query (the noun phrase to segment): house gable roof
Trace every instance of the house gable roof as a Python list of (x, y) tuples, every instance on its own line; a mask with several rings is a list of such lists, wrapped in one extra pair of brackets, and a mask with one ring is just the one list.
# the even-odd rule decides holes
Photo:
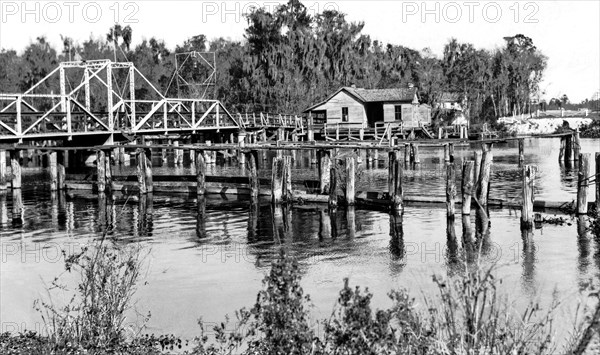
[(348, 87), (342, 87), (330, 95), (324, 100), (306, 109), (304, 112), (310, 111), (317, 107), (326, 103), (342, 91), (346, 92), (350, 96), (361, 103), (379, 102), (400, 101), (412, 102), (416, 99), (418, 102), (417, 92), (416, 88), (402, 88), (380, 89), (367, 89)]

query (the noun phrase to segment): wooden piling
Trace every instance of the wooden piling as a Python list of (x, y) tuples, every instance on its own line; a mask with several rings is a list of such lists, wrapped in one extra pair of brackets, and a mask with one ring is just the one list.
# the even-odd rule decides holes
[(123, 147), (119, 147), (118, 150), (118, 161), (120, 165), (123, 165), (125, 162), (125, 148)]
[(453, 219), (455, 214), (455, 199), (457, 194), (455, 181), (456, 179), (456, 174), (455, 167), (454, 163), (447, 163), (446, 166), (446, 199), (447, 213), (447, 217)]
[(573, 136), (573, 155), (575, 160), (578, 160), (580, 157), (581, 150), (580, 133), (578, 128), (574, 133)]
[(7, 189), (7, 174), (6, 155), (6, 151), (2, 149), (0, 149), (0, 191), (3, 191)]
[(462, 195), (462, 215), (470, 215), (471, 209), (471, 200), (474, 183), (473, 173), (474, 171), (474, 161), (463, 161), (462, 181), (461, 185)]
[(420, 159), (419, 155), (418, 144), (414, 143), (411, 143), (412, 147), (412, 155), (413, 163), (418, 164), (420, 164)]
[(139, 193), (144, 194), (148, 193), (146, 182), (146, 157), (145, 153), (143, 149), (137, 149), (136, 153), (137, 157), (137, 171), (136, 171), (138, 183)]
[(346, 205), (351, 206), (355, 205), (355, 193), (356, 195), (355, 186), (355, 178), (356, 180), (355, 171), (355, 161), (353, 157), (348, 157), (350, 158), (346, 158), (346, 184), (345, 191)]
[(523, 199), (521, 215), (521, 229), (532, 229), (533, 227), (534, 215), (533, 211), (534, 201), (534, 184), (535, 180), (536, 170), (535, 166), (529, 165), (523, 166), (522, 175), (522, 189)]
[(24, 221), (24, 207), (21, 190), (20, 188), (13, 188), (12, 193), (12, 223), (14, 227), (18, 227), (23, 225)]
[(282, 202), (283, 173), (283, 158), (273, 158), (272, 174), (271, 195), (273, 204), (281, 204)]
[(595, 175), (596, 197), (595, 199), (596, 211), (599, 217), (600, 215), (600, 152), (596, 152), (595, 155)]
[[(144, 164), (145, 170), (145, 178), (147, 193), (152, 195), (153, 191), (153, 182), (152, 161), (152, 154), (151, 149), (147, 148), (149, 149), (144, 149), (145, 160)], [(109, 168), (108, 166), (107, 169)]]
[(518, 152), (519, 156), (518, 161), (519, 165), (523, 164), (525, 159), (524, 156), (524, 139), (522, 138), (518, 140)]
[(102, 193), (104, 192), (106, 188), (105, 173), (106, 166), (105, 161), (105, 152), (101, 150), (97, 150), (99, 151), (96, 151), (96, 163), (97, 181), (97, 185), (98, 193)]
[(403, 167), (400, 160), (400, 152), (390, 152), (390, 164), (389, 175), (390, 173), (389, 182), (390, 180), (389, 188), (390, 206), (392, 210), (398, 214), (403, 214), (403, 189), (402, 185), (403, 173)]
[(481, 169), (482, 156), (482, 152), (478, 150), (474, 152), (474, 179), (473, 181), (476, 187), (478, 185), (479, 177)]
[(489, 190), (491, 170), (493, 157), (490, 144), (483, 144), (482, 149), (483, 147), (482, 162), (481, 161), (480, 175), (478, 180), (477, 197), (479, 203), (483, 206), (487, 205)]
[(104, 164), (105, 162), (105, 191), (109, 192), (112, 191), (112, 170), (111, 157), (110, 150), (106, 150), (104, 156), (105, 154)]
[(57, 189), (60, 190), (65, 190), (66, 188), (66, 171), (65, 162), (66, 158), (68, 155), (68, 151), (64, 151), (59, 154), (59, 157), (57, 165)]
[(10, 157), (11, 161), (11, 165), (12, 179), (11, 185), (12, 189), (20, 189), (21, 187), (21, 167), (19, 157), (19, 151), (17, 150), (13, 150)]
[(587, 214), (588, 210), (587, 193), (588, 193), (589, 183), (590, 170), (589, 161), (591, 158), (591, 153), (584, 153), (579, 155), (578, 187), (577, 194), (577, 214)]
[(291, 202), (293, 198), (292, 183), (292, 178), (291, 173), (292, 169), (292, 161), (291, 156), (285, 156), (283, 159), (283, 165), (284, 163), (283, 170), (283, 188), (282, 193), (284, 201)]
[(393, 150), (388, 153), (389, 160), (388, 158), (388, 193), (390, 200), (391, 201), (394, 189), (394, 164), (396, 159), (396, 155)]
[(58, 190), (58, 184), (57, 157), (57, 152), (55, 151), (51, 151), (47, 154), (49, 154), (49, 164), (50, 186), (50, 191), (54, 191)]
[(175, 148), (174, 150), (175, 160), (175, 164), (178, 165), (182, 164), (183, 162), (183, 157), (182, 150), (176, 147), (179, 147), (179, 142), (177, 139), (174, 143)]
[(559, 155), (558, 159), (560, 163), (563, 163), (565, 159), (565, 154), (566, 138), (561, 136), (560, 141)]
[(450, 162), (449, 144), (444, 144), (443, 149), (444, 147), (444, 161), (446, 162)]
[(572, 162), (574, 161), (573, 152), (573, 135), (569, 135), (565, 137), (565, 154), (564, 156), (565, 162)]
[(337, 189), (337, 179), (336, 168), (332, 166), (331, 165), (329, 173), (330, 177), (329, 194), (329, 198), (328, 202), (329, 206), (330, 209), (334, 209), (337, 208), (338, 204)]
[(205, 178), (206, 176), (206, 163), (204, 153), (203, 151), (198, 151), (197, 153), (196, 166), (197, 164), (196, 171), (197, 193), (197, 195), (204, 195), (206, 192)]
[(319, 169), (320, 193), (325, 194), (329, 192), (330, 179), (331, 161), (328, 151), (322, 150), (318, 151)]
[(260, 186), (259, 185), (258, 173), (257, 164), (257, 151), (251, 151), (246, 153), (246, 159), (248, 166), (249, 183), (251, 192), (251, 200), (254, 201), (258, 200)]

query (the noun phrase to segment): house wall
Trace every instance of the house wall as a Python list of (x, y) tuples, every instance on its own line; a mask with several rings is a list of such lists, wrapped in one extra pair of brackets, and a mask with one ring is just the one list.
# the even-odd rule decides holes
[(402, 105), (402, 119), (404, 127), (419, 127), (419, 123), (430, 124), (431, 122), (431, 109), (426, 105), (418, 105), (414, 106), (410, 103), (386, 103), (383, 105), (384, 109), (384, 122), (395, 122), (395, 105)]
[(367, 120), (366, 110), (363, 104), (357, 101), (352, 97), (343, 91), (341, 91), (327, 102), (310, 111), (327, 110), (327, 123), (342, 123), (342, 107), (348, 107), (348, 123), (362, 123), (366, 124)]

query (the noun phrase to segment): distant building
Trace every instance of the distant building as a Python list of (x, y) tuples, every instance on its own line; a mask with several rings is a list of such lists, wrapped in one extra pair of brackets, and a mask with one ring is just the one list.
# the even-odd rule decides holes
[(441, 96), (436, 105), (436, 108), (449, 110), (453, 110), (462, 111), (463, 109), (463, 95), (459, 93), (451, 92), (443, 92)]
[(404, 127), (417, 127), (421, 124), (431, 124), (431, 106), (419, 104), (419, 100), (416, 88), (368, 89), (349, 87), (342, 87), (323, 101), (308, 108), (303, 112), (311, 114), (316, 123), (362, 124), (363, 127), (374, 127), (376, 122), (393, 122), (402, 123)]

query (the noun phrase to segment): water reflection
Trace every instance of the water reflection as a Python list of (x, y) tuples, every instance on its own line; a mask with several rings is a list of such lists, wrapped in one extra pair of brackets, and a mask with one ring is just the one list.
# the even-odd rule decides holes
[(534, 295), (536, 291), (535, 273), (536, 257), (536, 248), (533, 236), (533, 229), (522, 228), (521, 232), (522, 246), (522, 286), (525, 292), (530, 295)]
[[(587, 216), (579, 215), (577, 218), (577, 236), (578, 258), (578, 270), (581, 275), (587, 275), (590, 264), (589, 255), (590, 257), (590, 240), (588, 236), (588, 225)], [(586, 287), (589, 280), (580, 278), (579, 282), (579, 286), (580, 290), (584, 290)]]
[(446, 252), (447, 250), (446, 256), (447, 262), (449, 266), (456, 265), (459, 261), (459, 249), (457, 241), (455, 226), (455, 220), (454, 216), (449, 216), (447, 218), (446, 233), (447, 241)]

